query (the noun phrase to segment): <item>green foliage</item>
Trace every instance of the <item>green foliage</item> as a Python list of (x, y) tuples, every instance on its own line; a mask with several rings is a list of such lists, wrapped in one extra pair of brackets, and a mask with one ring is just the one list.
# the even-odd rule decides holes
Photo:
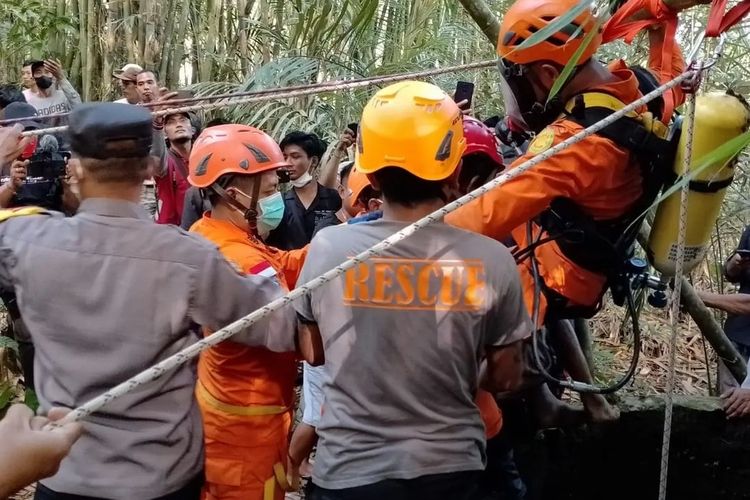
[(32, 389), (26, 388), (24, 395), (24, 404), (33, 410), (32, 411), (36, 412), (40, 404), (37, 397), (36, 392)]
[(10, 337), (4, 336), (0, 336), (0, 350), (4, 349), (8, 349), (12, 350), (15, 354), (19, 354), (19, 348), (18, 344), (16, 340)]
[(72, 16), (58, 15), (54, 5), (42, 0), (3, 0), (0, 4), (0, 45), (3, 49), (0, 55), (0, 77), (16, 79), (23, 59), (31, 56), (38, 57), (59, 56), (59, 54), (51, 54), (49, 50), (48, 41), (58, 34), (69, 35), (76, 32), (77, 24)]

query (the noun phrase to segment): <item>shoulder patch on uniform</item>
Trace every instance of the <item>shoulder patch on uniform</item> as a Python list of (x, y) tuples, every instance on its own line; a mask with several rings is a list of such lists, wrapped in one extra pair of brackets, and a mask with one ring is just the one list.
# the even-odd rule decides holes
[(44, 214), (48, 215), (51, 213), (41, 207), (31, 206), (21, 207), (9, 209), (4, 209), (0, 210), (0, 223), (11, 218), (32, 215), (40, 215)]
[(276, 271), (268, 261), (264, 261), (254, 266), (249, 269), (249, 274), (256, 275), (266, 277), (272, 277), (277, 275)]
[(551, 128), (547, 127), (538, 134), (533, 140), (530, 144), (528, 148), (528, 152), (536, 155), (545, 151), (551, 147), (554, 141), (555, 136), (554, 132)]

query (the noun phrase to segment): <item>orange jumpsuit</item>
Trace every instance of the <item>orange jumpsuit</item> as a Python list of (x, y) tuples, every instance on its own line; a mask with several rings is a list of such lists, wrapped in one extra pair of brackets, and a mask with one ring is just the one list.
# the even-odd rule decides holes
[[(289, 434), (293, 418), (294, 404), (294, 385), (297, 373), (296, 353), (276, 353), (263, 348), (250, 347), (228, 340), (204, 352), (199, 359), (196, 393), (204, 423), (206, 485), (203, 492), (205, 500), (282, 500), (287, 486), (285, 469)], [(227, 259), (248, 274), (275, 275), (284, 287), (293, 287), (301, 269), (307, 249), (284, 252), (267, 246), (258, 240), (253, 240), (242, 230), (227, 221), (212, 219), (208, 213), (192, 226), (191, 230), (214, 242)], [(217, 300), (221, 300), (221, 291), (217, 290)]]
[[(563, 197), (573, 200), (583, 211), (597, 220), (613, 219), (623, 214), (634, 205), (641, 193), (641, 173), (628, 151), (601, 136), (593, 135), (561, 151), (490, 192), (448, 215), (445, 219), (450, 224), (487, 235), (499, 240), (511, 235), (521, 248), (527, 247), (526, 223), (548, 208), (554, 198)], [(582, 268), (565, 257), (554, 241), (540, 246), (536, 251), (540, 275), (546, 286), (565, 297), (573, 306), (595, 306), (603, 293), (606, 282), (605, 276)], [(627, 104), (640, 97), (637, 80), (622, 60), (609, 65), (615, 81), (586, 91), (609, 94)], [(532, 142), (527, 153), (516, 160), (511, 169), (529, 160), (536, 154), (569, 138), (584, 129), (578, 124), (562, 117), (549, 126), (535, 141), (549, 141), (536, 145)], [(531, 312), (535, 293), (530, 263), (528, 259), (519, 268), (527, 308)], [(543, 324), (547, 306), (544, 295), (540, 294), (539, 325)]]

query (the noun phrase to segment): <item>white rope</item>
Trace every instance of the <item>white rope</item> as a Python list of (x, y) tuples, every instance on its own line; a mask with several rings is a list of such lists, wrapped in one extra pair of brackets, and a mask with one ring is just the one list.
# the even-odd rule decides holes
[[(673, 411), (673, 395), (675, 380), (676, 346), (678, 335), (683, 270), (689, 194), (689, 182), (684, 182), (681, 191), (679, 219), (679, 224), (674, 282), (670, 312), (671, 333), (669, 352), (667, 385), (665, 397), (665, 410), (661, 456), (659, 491), (658, 500), (666, 500)], [(689, 92), (686, 98), (686, 111), (683, 123), (687, 124), (684, 156), (681, 174), (681, 179), (687, 175), (691, 168), (695, 115), (695, 92)]]
[(511, 180), (541, 162), (572, 145), (577, 143), (685, 81), (696, 73), (692, 70), (688, 70), (655, 90), (535, 157), (508, 171), (482, 186), (409, 225), (379, 243), (321, 275), (303, 284), (281, 297), (156, 364), (70, 412), (66, 417), (58, 421), (58, 425), (78, 421), (97, 411), (112, 401), (130, 392), (140, 386), (158, 378), (166, 372), (188, 362), (205, 350), (227, 339), (294, 301), (340, 276), (348, 270), (372, 257), (376, 256), (430, 224), (442, 220), (444, 216), (480, 197), (489, 191)]
[[(279, 99), (286, 99), (322, 93), (361, 88), (377, 85), (415, 79), (419, 79), (444, 74), (486, 68), (498, 65), (496, 59), (456, 66), (392, 75), (347, 81), (338, 81), (327, 83), (310, 85), (309, 88), (297, 88), (287, 91), (282, 88), (279, 92), (270, 94), (264, 90), (262, 95), (257, 95), (240, 98), (230, 98), (216, 102), (190, 105), (153, 111), (152, 115), (156, 117), (180, 113), (222, 108), (235, 105), (255, 103)], [(67, 130), (68, 126), (61, 126), (27, 131), (21, 135), (25, 136), (55, 134)], [(169, 101), (165, 101), (165, 105), (169, 105)]]

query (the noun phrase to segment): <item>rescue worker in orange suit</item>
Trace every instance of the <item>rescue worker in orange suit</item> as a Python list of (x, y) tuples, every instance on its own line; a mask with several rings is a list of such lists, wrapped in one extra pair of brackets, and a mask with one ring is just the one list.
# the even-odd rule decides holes
[[(597, 25), (592, 10), (586, 9), (542, 43), (526, 47), (518, 47), (527, 39), (576, 7), (579, 0), (517, 0), (503, 18), (497, 49), (500, 58), (502, 87), (506, 110), (511, 119), (536, 135), (527, 152), (515, 161), (511, 168), (571, 137), (586, 127), (575, 119), (578, 110), (589, 107), (583, 97), (594, 92), (599, 100), (630, 103), (641, 97), (638, 79), (621, 59), (606, 66), (592, 57), (601, 43), (601, 33), (595, 33), (582, 51), (576, 67), (555, 97), (548, 99), (552, 88), (565, 66)], [(446, 222), (502, 240), (511, 235), (519, 248), (528, 248), (531, 241), (544, 239), (546, 229), (528, 222), (545, 215), (553, 202), (558, 199), (571, 201), (578, 210), (598, 223), (615, 221), (638, 205), (642, 195), (643, 176), (635, 154), (601, 134), (594, 134), (558, 153), (446, 217)], [(538, 310), (538, 325), (561, 323), (559, 319), (579, 317), (581, 308), (596, 312), (608, 285), (607, 277), (601, 269), (592, 270), (585, 260), (571, 258), (562, 251), (558, 240), (537, 246), (533, 251), (534, 257), (519, 265), (528, 311)], [(555, 335), (567, 372), (576, 380), (592, 383), (592, 377), (572, 328), (555, 328)], [(594, 421), (607, 421), (617, 418), (618, 413), (600, 394), (581, 394), (588, 418)], [(551, 424), (571, 416), (567, 406), (555, 402), (554, 410), (546, 416)], [(542, 293), (536, 291), (532, 260), (537, 263)], [(636, 121), (642, 119), (647, 110), (645, 106), (637, 111)], [(678, 53), (673, 66), (675, 70), (682, 64)], [(544, 385), (546, 402), (553, 400)]]
[[(228, 340), (204, 352), (199, 359), (196, 395), (203, 415), (206, 459), (204, 499), (209, 500), (281, 500), (287, 487), (285, 467), (295, 400), (294, 387), (297, 371), (295, 352), (276, 353), (266, 349), (248, 346)], [(263, 239), (282, 220), (284, 205), (278, 189), (279, 180), (277, 169), (288, 167), (278, 145), (262, 131), (243, 125), (222, 125), (206, 129), (197, 140), (191, 152), (189, 180), (193, 186), (206, 190), (213, 208), (192, 226), (192, 231), (215, 243), (226, 258), (246, 273), (274, 277), (287, 289), (294, 287), (307, 249), (285, 252), (265, 245)]]

